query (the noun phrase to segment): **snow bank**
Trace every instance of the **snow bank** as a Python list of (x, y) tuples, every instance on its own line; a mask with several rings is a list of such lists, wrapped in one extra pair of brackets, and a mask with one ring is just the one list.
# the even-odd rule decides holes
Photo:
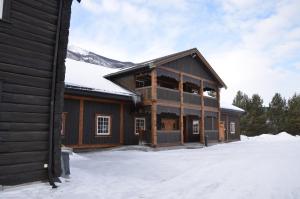
[(289, 134), (286, 132), (282, 132), (276, 135), (270, 134), (264, 134), (257, 136), (253, 137), (249, 137), (242, 135), (241, 136), (241, 140), (244, 141), (292, 141), (299, 140), (300, 138), (299, 136), (293, 136)]

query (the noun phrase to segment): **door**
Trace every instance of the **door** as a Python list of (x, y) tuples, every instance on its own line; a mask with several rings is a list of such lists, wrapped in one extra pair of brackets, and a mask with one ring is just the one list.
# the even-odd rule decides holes
[(225, 141), (225, 128), (224, 121), (220, 121), (219, 126), (219, 139), (222, 143), (223, 142)]

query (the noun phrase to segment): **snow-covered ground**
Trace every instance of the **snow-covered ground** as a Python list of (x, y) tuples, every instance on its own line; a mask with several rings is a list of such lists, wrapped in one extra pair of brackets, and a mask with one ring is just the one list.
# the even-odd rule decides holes
[(154, 152), (130, 151), (115, 151), (93, 152), (71, 156), (72, 171), (71, 179), (61, 184), (58, 189), (53, 190), (45, 183), (37, 183), (11, 188), (5, 188), (0, 194), (0, 198), (29, 198), (33, 199), (37, 198), (86, 199), (94, 198), (109, 199), (122, 198), (126, 199), (147, 198), (161, 198), (165, 199), (184, 198), (199, 199), (217, 199), (221, 198), (240, 199), (300, 199), (300, 137), (293, 137), (284, 133), (277, 135), (264, 135), (252, 138), (243, 137), (241, 142), (222, 144), (200, 149), (184, 149)]

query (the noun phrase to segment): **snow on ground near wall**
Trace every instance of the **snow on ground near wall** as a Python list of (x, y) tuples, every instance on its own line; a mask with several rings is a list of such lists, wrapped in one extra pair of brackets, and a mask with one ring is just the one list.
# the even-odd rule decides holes
[(259, 136), (269, 142), (262, 142), (257, 138), (251, 138), (245, 141), (217, 145), (201, 149), (187, 149), (153, 152), (131, 151), (115, 151), (93, 152), (71, 156), (72, 176), (69, 182), (64, 182), (58, 189), (53, 190), (46, 184), (35, 184), (5, 189), (0, 194), (0, 198), (41, 198), (82, 199), (99, 198), (103, 199), (130, 198), (158, 198), (169, 199), (173, 198), (202, 199), (217, 199), (221, 198), (240, 199), (300, 199), (300, 137), (290, 137), (290, 139), (281, 139), (288, 136), (284, 134), (277, 135), (279, 140), (275, 140), (269, 136)]

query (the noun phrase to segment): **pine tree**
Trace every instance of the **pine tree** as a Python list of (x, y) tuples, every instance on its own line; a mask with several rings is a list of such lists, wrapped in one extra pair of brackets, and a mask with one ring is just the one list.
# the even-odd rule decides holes
[(249, 97), (241, 91), (238, 91), (236, 95), (236, 96), (233, 101), (233, 105), (234, 105), (245, 110), (246, 108), (247, 110), (247, 106), (249, 101)]
[(292, 134), (295, 135), (300, 135), (300, 95), (295, 94), (293, 97), (288, 100), (287, 120), (287, 131)]
[(271, 131), (271, 133), (275, 134), (285, 131), (286, 125), (286, 100), (278, 93), (276, 93), (269, 104), (268, 114), (268, 119), (269, 123), (268, 124)]

